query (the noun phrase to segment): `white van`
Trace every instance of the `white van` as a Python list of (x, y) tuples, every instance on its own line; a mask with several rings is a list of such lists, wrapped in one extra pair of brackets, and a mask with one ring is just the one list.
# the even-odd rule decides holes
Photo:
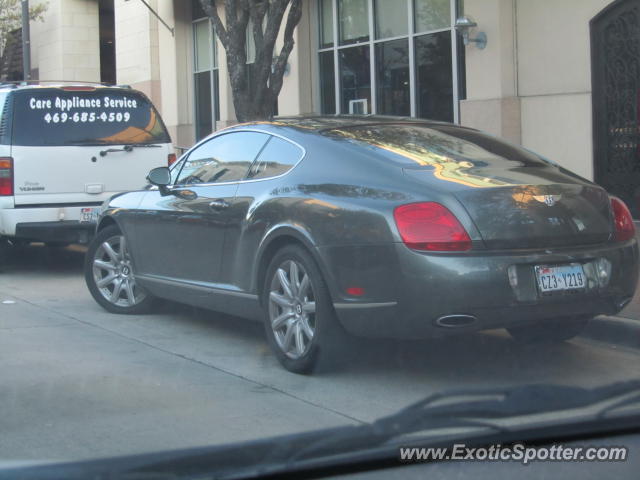
[(114, 193), (142, 188), (146, 183), (145, 177), (154, 167), (171, 165), (175, 158), (170, 138), (159, 114), (143, 93), (124, 87), (110, 87), (89, 84), (25, 85), (10, 85), (0, 84), (0, 243), (8, 241), (15, 244), (38, 241), (53, 245), (88, 242), (93, 233), (100, 205)]

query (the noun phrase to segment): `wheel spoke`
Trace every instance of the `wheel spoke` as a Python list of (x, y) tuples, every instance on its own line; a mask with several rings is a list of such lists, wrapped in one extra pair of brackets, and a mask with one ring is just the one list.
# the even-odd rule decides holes
[(110, 258), (113, 263), (117, 263), (120, 261), (119, 256), (108, 242), (104, 242), (102, 245), (103, 250), (105, 251)]
[(118, 302), (123, 285), (123, 283), (121, 279), (115, 279), (114, 284), (114, 289), (111, 295), (110, 300), (111, 302), (115, 304)]
[(292, 306), (292, 302), (287, 298), (280, 294), (276, 292), (272, 291), (271, 293), (270, 291), (270, 298), (273, 302), (282, 307), (287, 308), (293, 307)]
[(135, 303), (135, 297), (133, 289), (133, 287), (130, 280), (128, 280), (130, 279), (124, 280), (124, 290), (127, 297), (130, 305), (134, 305)]
[(302, 331), (302, 328), (299, 322), (295, 324), (295, 338), (296, 352), (299, 356), (303, 354), (305, 350), (305, 344)]
[(116, 270), (117, 268), (114, 264), (100, 260), (94, 260), (94, 266), (101, 269), (110, 271), (112, 272)]
[(304, 299), (306, 292), (310, 285), (310, 281), (309, 277), (305, 272), (305, 274), (302, 280), (299, 285), (298, 294), (299, 299)]
[(117, 278), (114, 274), (110, 274), (96, 282), (97, 287), (102, 288), (103, 288), (112, 283)]
[(291, 285), (288, 280), (286, 276), (286, 272), (280, 267), (277, 271), (278, 278), (281, 286), (282, 286), (285, 296), (290, 299), (293, 299), (294, 296), (292, 290)]
[(286, 322), (288, 320), (293, 316), (293, 312), (286, 312), (273, 319), (271, 324), (274, 331), (280, 329)]
[(292, 323), (288, 323), (286, 332), (284, 338), (282, 342), (282, 347), (283, 351), (287, 352), (290, 348), (290, 347), (294, 332), (294, 328)]
[(120, 239), (119, 251), (120, 259), (122, 260), (126, 259), (127, 253), (127, 247), (126, 240), (124, 236), (121, 236)]
[(296, 297), (298, 295), (300, 283), (299, 282), (299, 270), (298, 266), (296, 262), (292, 260), (290, 263), (290, 267), (289, 276), (292, 294), (292, 296)]
[(316, 305), (315, 302), (304, 302), (306, 303), (302, 304), (302, 310), (303, 312), (308, 314), (311, 313), (315, 313), (316, 309)]
[(300, 321), (301, 329), (309, 341), (311, 341), (314, 335), (314, 331), (313, 330), (310, 326), (308, 322), (308, 319), (304, 318)]

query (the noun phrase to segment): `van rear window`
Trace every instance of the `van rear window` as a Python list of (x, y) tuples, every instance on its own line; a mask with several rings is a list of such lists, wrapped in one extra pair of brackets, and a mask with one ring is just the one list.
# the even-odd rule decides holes
[(13, 128), (13, 144), (26, 146), (102, 145), (169, 143), (170, 139), (165, 127), (156, 110), (147, 98), (138, 92), (120, 89), (98, 89), (89, 91), (75, 90), (63, 90), (57, 89), (30, 89), (15, 93)]

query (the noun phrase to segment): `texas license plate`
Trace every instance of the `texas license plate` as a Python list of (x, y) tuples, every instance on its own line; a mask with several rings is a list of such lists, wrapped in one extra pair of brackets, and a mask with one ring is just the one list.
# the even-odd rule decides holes
[(95, 223), (98, 219), (100, 208), (81, 208), (80, 223)]
[(536, 266), (535, 269), (538, 285), (541, 293), (560, 291), (580, 290), (586, 288), (586, 279), (582, 265), (578, 264), (561, 266)]

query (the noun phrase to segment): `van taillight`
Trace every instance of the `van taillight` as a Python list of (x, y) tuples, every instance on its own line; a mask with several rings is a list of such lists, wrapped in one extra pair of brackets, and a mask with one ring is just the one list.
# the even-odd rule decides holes
[(9, 157), (0, 157), (0, 196), (11, 196), (14, 194), (13, 175), (13, 159)]
[(615, 241), (622, 242), (632, 239), (635, 235), (635, 228), (632, 215), (624, 202), (616, 197), (611, 197), (611, 204), (614, 217), (615, 231)]
[(168, 155), (168, 166), (169, 166), (173, 165), (176, 161), (177, 158), (175, 153), (172, 153)]
[(472, 249), (472, 242), (465, 229), (454, 215), (444, 206), (435, 202), (427, 202), (404, 205), (396, 208), (394, 212), (394, 218), (403, 242), (411, 249), (423, 251), (466, 251)]

